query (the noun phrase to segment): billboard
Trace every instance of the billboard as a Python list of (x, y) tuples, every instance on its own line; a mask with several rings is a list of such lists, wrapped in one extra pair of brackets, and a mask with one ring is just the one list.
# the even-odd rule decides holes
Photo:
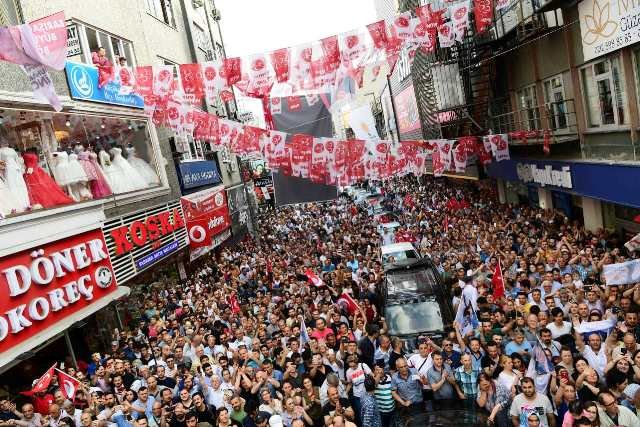
[(404, 134), (421, 129), (421, 125), (413, 85), (410, 85), (394, 97), (394, 101), (398, 124), (398, 129), (400, 134)]

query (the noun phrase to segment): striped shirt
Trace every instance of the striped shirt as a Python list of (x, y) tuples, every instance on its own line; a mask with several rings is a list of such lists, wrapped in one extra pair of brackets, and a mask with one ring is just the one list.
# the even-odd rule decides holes
[(388, 374), (384, 374), (378, 383), (374, 392), (374, 395), (378, 405), (380, 412), (386, 413), (394, 411), (395, 407), (395, 402), (392, 395), (391, 378)]

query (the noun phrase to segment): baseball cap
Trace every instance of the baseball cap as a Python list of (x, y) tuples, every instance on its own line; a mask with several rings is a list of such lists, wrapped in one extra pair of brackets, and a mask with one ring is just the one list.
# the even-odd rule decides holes
[(631, 399), (634, 399), (635, 395), (639, 390), (640, 392), (640, 385), (633, 383), (626, 386), (623, 393), (628, 397)]

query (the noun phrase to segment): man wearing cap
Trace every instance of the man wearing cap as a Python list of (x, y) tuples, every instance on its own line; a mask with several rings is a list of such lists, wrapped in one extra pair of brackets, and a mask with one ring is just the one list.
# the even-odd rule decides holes
[(623, 392), (623, 399), (621, 402), (621, 404), (633, 412), (636, 416), (640, 416), (640, 385), (634, 383), (627, 385)]

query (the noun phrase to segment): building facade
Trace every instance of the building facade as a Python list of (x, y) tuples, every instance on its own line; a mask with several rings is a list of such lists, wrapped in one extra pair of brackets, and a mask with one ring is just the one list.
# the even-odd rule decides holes
[[(18, 309), (50, 301), (45, 317), (44, 305), (37, 305), (32, 320), (19, 318), (23, 326), (0, 319), (0, 346), (11, 343), (0, 355), (0, 372), (43, 356), (42, 348), (66, 352), (72, 357), (90, 348), (107, 347), (111, 339), (106, 325), (121, 327), (122, 303), (116, 302), (140, 286), (166, 276), (185, 278), (190, 259), (183, 197), (235, 187), (242, 183), (236, 158), (228, 152), (214, 152), (208, 144), (192, 140), (178, 140), (171, 131), (155, 127), (144, 112), (142, 99), (114, 84), (101, 85), (93, 57), (104, 49), (103, 60), (117, 66), (173, 65), (177, 77), (177, 64), (216, 60), (225, 54), (218, 23), (219, 17), (212, 0), (68, 1), (0, 0), (0, 26), (27, 23), (64, 10), (68, 37), (65, 71), (48, 71), (64, 108), (58, 113), (33, 95), (30, 83), (19, 66), (2, 62), (0, 68), (0, 157), (5, 167), (4, 182), (12, 194), (0, 205), (0, 261), (6, 274), (0, 280), (9, 290), (2, 299), (4, 309)], [(95, 298), (75, 298), (80, 283), (94, 283)], [(222, 117), (234, 108), (221, 104), (202, 107)], [(41, 295), (44, 290), (31, 283), (48, 283), (47, 291), (59, 283), (61, 290)], [(46, 276), (48, 265), (55, 269), (55, 277)], [(74, 276), (82, 267), (93, 274)], [(93, 262), (83, 266), (90, 249)], [(69, 304), (61, 308), (58, 303), (65, 298)], [(25, 273), (31, 264), (33, 274)], [(11, 371), (19, 376), (20, 369)]]
[[(502, 202), (523, 201), (537, 206), (562, 210), (569, 218), (583, 222), (588, 229), (607, 228), (627, 237), (640, 231), (640, 225), (632, 221), (640, 212), (638, 131), (640, 127), (639, 102), (640, 39), (624, 21), (638, 11), (634, 3), (611, 3), (610, 32), (598, 31), (606, 22), (590, 28), (594, 7), (606, 6), (593, 0), (576, 3), (553, 1), (510, 0), (502, 10), (493, 9), (493, 24), (483, 33), (475, 33), (472, 10), (469, 27), (463, 41), (445, 49), (438, 47), (430, 54), (418, 53), (411, 67), (411, 75), (420, 121), (420, 130), (424, 138), (456, 138), (469, 135), (509, 133), (511, 160), (493, 163), (486, 168), (474, 166), (476, 177), (495, 179)], [(397, 12), (413, 11), (427, 2), (415, 0), (401, 0)], [(429, 2), (434, 10), (448, 7), (447, 3)], [(393, 2), (376, 1), (387, 5)]]

